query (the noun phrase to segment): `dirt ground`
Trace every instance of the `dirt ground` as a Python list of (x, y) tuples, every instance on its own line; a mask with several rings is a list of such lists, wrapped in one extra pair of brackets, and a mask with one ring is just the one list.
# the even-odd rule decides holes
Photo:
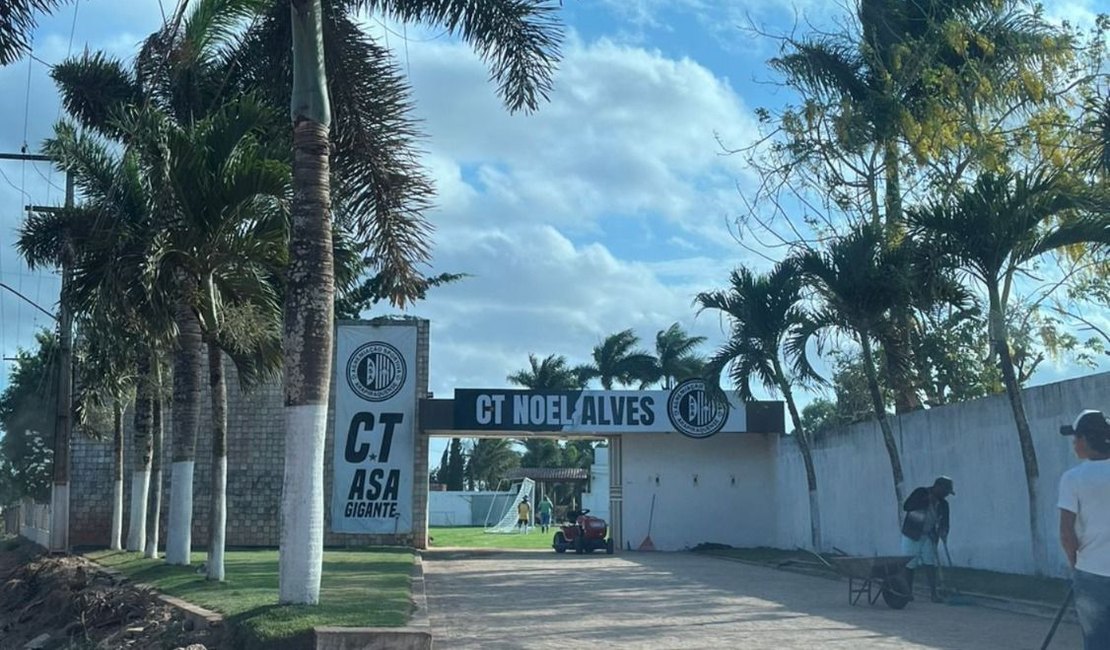
[(96, 565), (81, 557), (47, 556), (30, 543), (8, 540), (0, 543), (0, 650), (20, 649), (30, 646), (49, 650), (67, 648), (90, 648), (169, 649), (208, 650), (217, 647), (213, 631), (196, 629), (183, 615), (160, 601), (150, 592), (118, 580), (98, 570)]
[[(580, 556), (529, 551), (471, 552), (435, 550), (424, 553), (424, 565), (429, 614), (437, 649), (474, 649), (610, 647), (685, 649), (732, 648), (779, 650), (784, 648), (958, 650), (1036, 650), (1052, 621), (973, 606), (956, 606), (916, 601), (900, 612), (884, 606), (848, 605), (846, 583), (688, 553), (626, 553)], [(1077, 626), (1064, 623), (1050, 648), (1063, 650), (1082, 647)]]

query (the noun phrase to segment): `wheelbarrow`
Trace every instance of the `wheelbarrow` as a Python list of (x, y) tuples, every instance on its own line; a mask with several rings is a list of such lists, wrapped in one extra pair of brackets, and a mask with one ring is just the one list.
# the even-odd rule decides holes
[(910, 556), (887, 556), (865, 557), (842, 555), (832, 555), (826, 556), (810, 552), (828, 568), (843, 576), (848, 578), (850, 605), (856, 605), (861, 598), (866, 596), (868, 604), (874, 605), (881, 596), (887, 605), (893, 609), (903, 609), (912, 599), (909, 587), (905, 578), (905, 567), (914, 558)]

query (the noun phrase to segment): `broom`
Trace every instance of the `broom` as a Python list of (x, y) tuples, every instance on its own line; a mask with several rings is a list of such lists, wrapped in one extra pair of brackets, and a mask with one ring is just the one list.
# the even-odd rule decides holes
[(639, 551), (654, 551), (655, 549), (653, 542), (650, 536), (650, 532), (652, 527), (654, 508), (656, 495), (653, 494), (649, 516), (649, 520), (648, 533), (638, 548)]

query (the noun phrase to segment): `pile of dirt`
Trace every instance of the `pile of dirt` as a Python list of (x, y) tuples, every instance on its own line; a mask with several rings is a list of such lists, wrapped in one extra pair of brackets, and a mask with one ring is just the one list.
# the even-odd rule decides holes
[(30, 543), (10, 540), (0, 545), (0, 649), (125, 648), (186, 648), (190, 650), (212, 649), (219, 646), (219, 630), (198, 628), (180, 612), (158, 599), (152, 591), (129, 584), (125, 579), (110, 575), (85, 558), (73, 556), (49, 556)]

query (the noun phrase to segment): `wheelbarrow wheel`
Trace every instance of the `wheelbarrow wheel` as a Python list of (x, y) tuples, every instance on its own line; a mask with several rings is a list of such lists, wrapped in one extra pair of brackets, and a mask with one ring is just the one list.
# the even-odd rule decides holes
[(905, 608), (911, 599), (909, 587), (904, 578), (899, 575), (886, 578), (883, 582), (881, 594), (885, 603), (891, 608), (898, 610)]

